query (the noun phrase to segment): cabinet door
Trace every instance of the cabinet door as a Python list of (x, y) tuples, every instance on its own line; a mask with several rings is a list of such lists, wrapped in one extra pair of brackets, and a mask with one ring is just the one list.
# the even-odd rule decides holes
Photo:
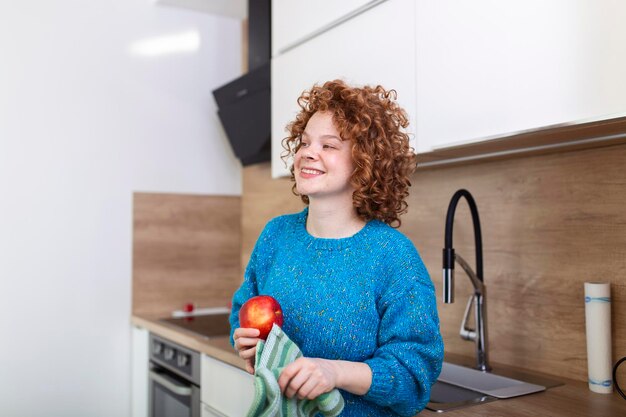
[(348, 15), (369, 3), (375, 3), (371, 0), (318, 0), (314, 1), (306, 0), (272, 0), (272, 56), (278, 55), (286, 48), (318, 31), (331, 23)]
[(298, 112), (297, 99), (303, 91), (310, 88), (313, 84), (339, 78), (353, 84), (379, 84), (388, 89), (395, 89), (398, 94), (398, 103), (404, 107), (413, 124), (416, 104), (415, 71), (415, 45), (414, 10), (415, 4), (413, 0), (389, 0), (382, 3), (281, 55), (275, 56), (272, 61), (272, 177), (276, 177), (288, 175), (288, 171), (280, 157), (283, 150), (281, 142), (286, 135), (285, 128)]
[(203, 415), (215, 415), (219, 417), (237, 417), (246, 415), (254, 398), (254, 377), (240, 369), (203, 354), (202, 358), (201, 381), (201, 400), (207, 407), (203, 406)]
[(416, 2), (417, 105), (417, 135), (418, 152), (561, 123), (605, 117), (626, 110), (626, 56), (621, 50), (626, 39), (626, 3), (605, 0), (574, 2), (567, 0), (540, 1), (536, 0), (497, 2), (490, 0), (478, 0), (467, 2), (452, 0), (440, 0), (429, 2)]
[(148, 389), (149, 353), (149, 334), (148, 330), (136, 326), (132, 326), (132, 360), (131, 383), (131, 395), (132, 409), (131, 413), (132, 417), (148, 417)]

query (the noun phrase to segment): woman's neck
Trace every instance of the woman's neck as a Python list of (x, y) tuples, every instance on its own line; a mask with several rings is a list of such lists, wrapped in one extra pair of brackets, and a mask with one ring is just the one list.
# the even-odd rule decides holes
[(309, 205), (306, 227), (307, 230), (312, 236), (320, 238), (345, 238), (350, 237), (359, 232), (365, 226), (365, 222), (357, 214), (356, 210), (352, 204), (352, 201), (341, 204), (321, 204), (323, 202), (311, 201)]

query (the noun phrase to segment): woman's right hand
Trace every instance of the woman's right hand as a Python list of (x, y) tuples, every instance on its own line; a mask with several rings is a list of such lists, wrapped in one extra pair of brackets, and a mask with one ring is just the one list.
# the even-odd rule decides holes
[(245, 360), (246, 369), (250, 374), (254, 374), (254, 369), (257, 343), (260, 339), (258, 338), (260, 331), (254, 328), (236, 328), (233, 334), (234, 346), (240, 357)]

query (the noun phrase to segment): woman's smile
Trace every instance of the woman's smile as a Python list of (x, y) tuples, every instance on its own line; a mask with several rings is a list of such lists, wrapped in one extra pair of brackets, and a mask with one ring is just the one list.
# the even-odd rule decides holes
[(300, 176), (307, 179), (312, 178), (318, 177), (326, 173), (320, 170), (309, 168), (301, 168), (300, 172)]
[(299, 193), (313, 199), (330, 197), (351, 200), (353, 190), (350, 184), (350, 179), (353, 168), (350, 141), (343, 141), (334, 123), (332, 112), (318, 112), (311, 117), (302, 135), (300, 146), (295, 156), (296, 185)]

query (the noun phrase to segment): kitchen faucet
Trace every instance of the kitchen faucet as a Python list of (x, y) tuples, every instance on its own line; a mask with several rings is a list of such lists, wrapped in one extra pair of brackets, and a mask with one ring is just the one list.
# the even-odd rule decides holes
[[(466, 189), (460, 189), (453, 196), (448, 207), (445, 230), (445, 246), (443, 250), (443, 302), (447, 304), (454, 302), (454, 272), (455, 262), (459, 264), (469, 277), (474, 287), (474, 292), (468, 300), (460, 330), (460, 336), (465, 340), (475, 341), (476, 345), (476, 352), (477, 360), (476, 369), (486, 372), (490, 371), (488, 356), (486, 302), (486, 289), (483, 279), (482, 239), (478, 212), (476, 204), (471, 194)], [(470, 208), (474, 230), (476, 258), (476, 274), (469, 265), (460, 255), (456, 254), (452, 244), (454, 216), (457, 204), (461, 197), (465, 197)], [(474, 304), (475, 329), (468, 327), (469, 315)]]

